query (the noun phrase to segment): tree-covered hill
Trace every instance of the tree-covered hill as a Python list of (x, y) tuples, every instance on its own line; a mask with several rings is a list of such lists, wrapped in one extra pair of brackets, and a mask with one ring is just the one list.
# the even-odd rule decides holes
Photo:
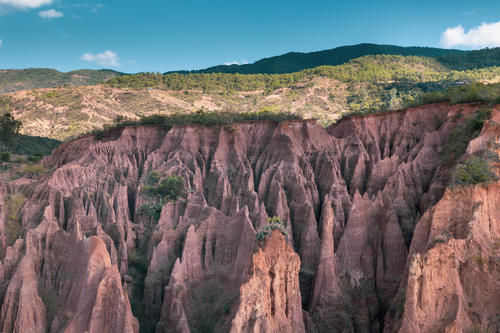
[(144, 73), (120, 76), (107, 81), (106, 85), (118, 88), (142, 88), (151, 87), (174, 90), (200, 90), (206, 92), (221, 92), (263, 90), (269, 92), (275, 89), (286, 87), (315, 76), (325, 77), (350, 84), (363, 83), (436, 83), (443, 85), (459, 82), (472, 82), (494, 80), (500, 76), (500, 67), (494, 67), (462, 71), (450, 70), (435, 59), (427, 57), (388, 55), (370, 55), (350, 60), (345, 64), (334, 66), (322, 66), (293, 73), (275, 74), (255, 74), (199, 73), (181, 74), (177, 73), (165, 74)]
[[(174, 71), (181, 74), (201, 73), (278, 74), (291, 73), (321, 66), (334, 66), (344, 64), (356, 58), (371, 55), (394, 55), (428, 57), (433, 58), (438, 62), (450, 70), (462, 70), (477, 69), (495, 66), (500, 66), (500, 48), (488, 48), (480, 50), (467, 51), (426, 47), (404, 47), (389, 45), (365, 44), (357, 44), (359, 45), (344, 46), (328, 50), (306, 53), (292, 52), (277, 56), (261, 59), (254, 63), (239, 65), (235, 64), (231, 65), (222, 65), (210, 67), (205, 69), (190, 71)], [(168, 72), (164, 74), (174, 73), (174, 72)]]
[(368, 55), (377, 55), (381, 54), (390, 55), (437, 57), (453, 54), (461, 54), (467, 52), (453, 49), (446, 49), (426, 47), (403, 47), (391, 45), (386, 45), (368, 44), (367, 43), (349, 46), (343, 46), (328, 50), (306, 53), (292, 52), (277, 56), (262, 59), (252, 64), (234, 65), (221, 65), (194, 71), (179, 71), (179, 73), (224, 73), (257, 74), (277, 74), (297, 72), (306, 69), (321, 66), (334, 66), (342, 64), (356, 58)]
[[(47, 135), (55, 139), (64, 140), (101, 127), (112, 122), (117, 117), (136, 119), (154, 114), (190, 113), (199, 111), (238, 112), (255, 112), (270, 110), (298, 113), (305, 118), (317, 118), (325, 126), (347, 113), (366, 113), (400, 109), (406, 106), (420, 103), (425, 96), (428, 100), (446, 100), (443, 95), (449, 88), (460, 87), (470, 83), (491, 83), (500, 82), (500, 67), (490, 67), (464, 71), (450, 70), (434, 58), (426, 57), (387, 55), (372, 55), (354, 59), (344, 64), (335, 66), (322, 66), (294, 73), (282, 74), (233, 74), (217, 73), (207, 74), (197, 73), (184, 75), (176, 73), (166, 75), (150, 73), (117, 76), (100, 85), (78, 87), (66, 86), (57, 88), (20, 91), (0, 96), (0, 113), (11, 112), (24, 123), (23, 133), (35, 136)], [(467, 99), (474, 100), (483, 95), (484, 88), (475, 88), (449, 100), (461, 100), (464, 94)]]
[(0, 70), (0, 94), (22, 90), (41, 88), (52, 88), (65, 85), (71, 86), (94, 85), (105, 81), (112, 78), (123, 74), (109, 69), (97, 70), (88, 70), (84, 69), (67, 72), (61, 72), (54, 69), (38, 68), (31, 68), (29, 69), (16, 69)]
[(500, 66), (500, 47), (495, 48), (487, 48), (480, 50), (476, 50), (458, 53), (454, 53), (441, 56), (437, 57), (436, 60), (445, 66), (450, 69), (460, 70), (477, 69), (489, 67), (494, 66)]

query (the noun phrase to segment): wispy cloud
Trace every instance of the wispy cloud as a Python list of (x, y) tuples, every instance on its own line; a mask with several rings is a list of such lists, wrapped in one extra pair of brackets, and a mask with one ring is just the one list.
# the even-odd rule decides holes
[(477, 8), (479, 9), (475, 9), (470, 11), (466, 11), (462, 12), (462, 14), (468, 16), (473, 15), (479, 12), (482, 9)]
[(0, 47), (2, 47), (3, 41), (4, 40), (0, 39)]
[(96, 4), (91, 8), (91, 12), (92, 12), (96, 14), (100, 11), (99, 10), (103, 7), (103, 4), (99, 3), (97, 4)]
[(224, 63), (224, 65), (228, 66), (233, 65), (239, 65), (248, 64), (248, 61), (244, 59), (240, 61), (233, 60), (235, 61), (233, 61)]
[(50, 4), (54, 1), (52, 0), (0, 0), (0, 5), (4, 5), (12, 7), (18, 9), (29, 9), (41, 7), (41, 6)]
[(60, 18), (64, 16), (64, 14), (63, 13), (54, 9), (50, 9), (48, 10), (40, 11), (38, 14), (41, 18), (51, 20), (49, 19)]
[(499, 22), (489, 23), (484, 23), (467, 31), (460, 25), (447, 29), (442, 33), (441, 44), (445, 47), (454, 47), (459, 46), (476, 48), (500, 46), (500, 20)]
[(118, 55), (116, 53), (109, 50), (104, 51), (106, 52), (95, 54), (90, 53), (86, 53), (79, 59), (89, 62), (94, 62), (100, 65), (104, 66), (117, 67), (121, 66)]
[(101, 3), (91, 3), (86, 2), (82, 3), (77, 3), (70, 5), (71, 7), (78, 8), (84, 8), (90, 10), (90, 12), (94, 13), (96, 14), (100, 12), (98, 11), (104, 7), (105, 6)]

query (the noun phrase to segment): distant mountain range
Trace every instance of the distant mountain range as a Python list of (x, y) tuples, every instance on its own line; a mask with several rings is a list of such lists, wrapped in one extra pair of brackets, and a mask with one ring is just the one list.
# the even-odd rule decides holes
[(380, 54), (410, 56), (422, 56), (435, 58), (441, 63), (451, 69), (463, 70), (466, 69), (474, 69), (500, 65), (500, 48), (488, 49), (476, 51), (465, 51), (454, 49), (446, 49), (427, 47), (405, 47), (390, 45), (381, 45), (364, 43), (350, 46), (343, 46), (328, 50), (306, 53), (292, 52), (277, 56), (262, 59), (251, 64), (233, 65), (219, 65), (200, 70), (168, 72), (164, 74), (175, 73), (218, 73), (261, 74), (280, 74), (297, 72), (306, 69), (325, 65), (332, 66), (343, 64), (353, 59), (368, 55), (376, 55)]
[(107, 80), (116, 76), (122, 75), (122, 73), (112, 70), (107, 69), (97, 70), (89, 70), (85, 69), (66, 72), (61, 72), (54, 69), (38, 68), (30, 68), (28, 69), (14, 69), (0, 70), (0, 94), (22, 90), (41, 88), (52, 88), (65, 85), (72, 86), (95, 85)]

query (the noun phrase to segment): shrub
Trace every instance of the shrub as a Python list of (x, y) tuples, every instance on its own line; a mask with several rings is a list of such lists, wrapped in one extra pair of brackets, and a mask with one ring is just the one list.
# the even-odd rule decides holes
[(161, 213), (162, 207), (168, 202), (177, 200), (184, 195), (184, 181), (182, 176), (174, 175), (162, 178), (161, 174), (155, 171), (149, 174), (146, 181), (146, 185), (142, 188), (142, 193), (149, 197), (154, 198), (154, 200), (149, 201), (139, 207), (138, 212), (139, 214), (148, 216), (154, 218), (155, 221), (159, 220)]
[(44, 174), (48, 173), (48, 169), (44, 166), (40, 164), (34, 164), (32, 165), (25, 165), (20, 168), (16, 173), (20, 176), (25, 176), (29, 178), (36, 178)]
[(449, 166), (454, 165), (459, 158), (464, 154), (470, 141), (478, 136), (486, 120), (491, 117), (491, 109), (478, 109), (472, 117), (468, 118), (463, 125), (459, 126), (451, 133), (446, 142), (440, 155), (440, 163)]
[(433, 121), (435, 130), (439, 130), (441, 127), (443, 123), (443, 120), (435, 115), (433, 117)]
[(21, 227), (20, 212), (27, 198), (21, 193), (18, 192), (8, 196), (7, 201), (7, 210), (6, 229), (7, 245), (10, 246), (14, 244), (17, 239), (21, 234)]
[(27, 161), (31, 163), (37, 163), (42, 159), (42, 155), (38, 153), (35, 154), (27, 157)]
[(108, 125), (104, 125), (103, 129), (99, 130), (93, 130), (90, 134), (94, 135), (96, 139), (101, 139), (106, 137), (112, 132), (120, 130), (128, 126), (149, 125), (158, 125), (168, 129), (177, 125), (221, 126), (250, 121), (265, 121), (280, 122), (290, 120), (298, 120), (303, 118), (298, 114), (287, 112), (282, 112), (269, 109), (264, 109), (257, 112), (231, 112), (227, 111), (221, 112), (205, 112), (203, 109), (196, 112), (186, 113), (175, 113), (168, 115), (156, 114), (143, 117), (138, 120), (122, 119), (115, 120), (114, 124)]
[(9, 162), (11, 157), (11, 154), (8, 152), (0, 152), (0, 161), (5, 162)]
[(14, 118), (10, 113), (4, 113), (0, 118), (0, 143), (2, 143), (3, 149), (8, 149), (14, 146), (19, 135), (19, 132), (22, 126), (22, 123)]
[(163, 198), (168, 201), (174, 201), (178, 199), (183, 193), (184, 189), (184, 181), (182, 177), (177, 175), (172, 175), (162, 179), (158, 185), (155, 190), (157, 194)]
[(262, 227), (259, 231), (256, 236), (256, 239), (257, 243), (262, 244), (265, 240), (265, 239), (271, 235), (273, 230), (278, 230), (285, 236), (287, 235), (287, 231), (286, 231), (284, 223), (281, 221), (279, 217), (275, 216), (268, 218), (268, 220), (269, 224), (265, 226)]
[(160, 197), (166, 202), (170, 201), (174, 201), (183, 195), (184, 189), (184, 181), (182, 177), (177, 175), (173, 175), (163, 178), (157, 172), (153, 172), (148, 175), (148, 185), (143, 187), (142, 192), (143, 193), (151, 197)]
[(156, 221), (158, 221), (161, 215), (161, 211), (163, 207), (168, 201), (165, 201), (161, 198), (156, 199), (158, 200), (149, 201), (140, 206), (138, 210), (138, 214), (147, 216), (151, 217)]
[(466, 160), (464, 164), (457, 166), (453, 174), (452, 181), (452, 185), (473, 185), (486, 182), (492, 181), (496, 179), (496, 175), (491, 171), (491, 168), (487, 160), (477, 156), (471, 156)]

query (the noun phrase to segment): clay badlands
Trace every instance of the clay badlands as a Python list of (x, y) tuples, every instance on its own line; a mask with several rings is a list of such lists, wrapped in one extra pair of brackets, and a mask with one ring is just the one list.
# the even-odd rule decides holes
[[(175, 126), (168, 130), (155, 126), (130, 126), (100, 138), (87, 136), (65, 143), (40, 162), (49, 172), (39, 176), (0, 181), (0, 225), (2, 244), (0, 271), (0, 332), (408, 332), (499, 332), (500, 320), (500, 181), (468, 186), (448, 186), (452, 166), (440, 162), (452, 132), (478, 111), (479, 105), (438, 103), (396, 112), (348, 118), (325, 129), (314, 121), (248, 122), (224, 126)], [(162, 178), (174, 175), (182, 178), (183, 197), (161, 203), (157, 216), (143, 214), (149, 200), (146, 190), (152, 174)], [(497, 105), (478, 136), (468, 143), (466, 156), (486, 151), (499, 156), (500, 110)], [(278, 217), (285, 230), (274, 230), (256, 242), (259, 231), (266, 230), (270, 217)], [(14, 215), (20, 226), (9, 242), (9, 226)], [(499, 162), (493, 162), (493, 171), (499, 174)], [(17, 212), (11, 208), (19, 201)]]

